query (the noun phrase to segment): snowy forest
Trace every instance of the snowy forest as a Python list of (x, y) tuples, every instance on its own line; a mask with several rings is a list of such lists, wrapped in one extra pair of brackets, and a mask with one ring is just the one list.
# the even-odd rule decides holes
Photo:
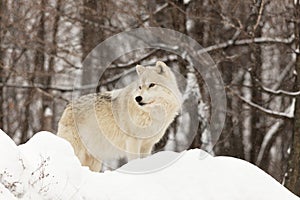
[[(98, 1), (94, 0), (0, 0), (0, 128), (17, 144), (24, 144), (39, 131), (57, 132), (58, 122), (67, 104), (74, 98), (93, 92), (101, 92), (115, 89), (118, 85), (127, 81), (122, 79), (133, 72), (137, 64), (154, 66), (156, 61), (160, 60), (179, 72), (183, 78), (180, 88), (184, 93), (184, 104), (182, 112), (173, 122), (160, 142), (155, 145), (154, 152), (164, 150), (179, 151), (197, 148), (205, 150), (215, 156), (230, 156), (250, 162), (259, 167), (295, 194), (300, 197), (300, 80), (297, 75), (300, 74), (300, 0), (153, 0), (149, 1), (137, 0)], [(160, 47), (149, 49), (135, 50), (116, 59), (106, 68), (103, 76), (99, 77), (91, 70), (83, 70), (83, 61), (97, 45), (114, 35), (139, 28), (157, 27), (169, 29), (179, 32), (193, 39), (202, 46), (202, 51), (211, 57), (220, 73), (226, 95), (226, 109), (221, 111), (226, 117), (220, 136), (216, 140), (210, 127), (213, 106), (210, 91), (204, 77), (195, 68), (195, 64), (183, 53), (179, 55)], [(184, 126), (186, 122), (197, 121), (196, 134), (191, 134), (193, 126)], [(91, 61), (91, 65), (101, 68), (107, 67)], [(109, 56), (114, 57), (107, 46)], [(196, 115), (190, 114), (196, 110)], [(91, 85), (92, 81), (98, 84)]]

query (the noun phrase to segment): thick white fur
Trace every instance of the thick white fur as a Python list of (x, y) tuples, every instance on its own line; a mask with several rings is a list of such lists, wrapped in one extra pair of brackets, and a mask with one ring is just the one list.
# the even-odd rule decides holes
[[(146, 67), (139, 65), (136, 66), (138, 76), (138, 80), (129, 85), (124, 88), (101, 94), (91, 94), (83, 96), (67, 106), (59, 122), (57, 134), (71, 143), (82, 165), (87, 166), (94, 171), (100, 171), (101, 167), (101, 161), (114, 159), (126, 156), (130, 159), (149, 155), (154, 145), (161, 139), (169, 125), (174, 119), (181, 107), (181, 95), (178, 88), (174, 74), (165, 63), (158, 61), (155, 67)], [(143, 105), (139, 105), (135, 99), (137, 96), (141, 96)], [(148, 86), (153, 83), (151, 87)]]

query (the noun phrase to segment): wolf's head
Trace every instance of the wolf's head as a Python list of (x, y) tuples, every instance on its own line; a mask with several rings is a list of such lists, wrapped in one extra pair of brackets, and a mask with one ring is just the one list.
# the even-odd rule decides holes
[(137, 91), (134, 97), (134, 101), (143, 109), (147, 110), (154, 106), (164, 106), (165, 109), (170, 109), (178, 111), (181, 106), (181, 94), (178, 88), (175, 76), (169, 67), (163, 62), (157, 61), (155, 67), (146, 67), (139, 65), (136, 66), (136, 70), (138, 75), (138, 82), (136, 90)]

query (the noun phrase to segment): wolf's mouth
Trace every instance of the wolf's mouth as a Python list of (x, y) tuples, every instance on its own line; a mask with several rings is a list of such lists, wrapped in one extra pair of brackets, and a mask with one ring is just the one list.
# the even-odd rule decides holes
[(141, 102), (137, 103), (141, 106), (152, 104), (154, 101), (152, 101), (147, 103)]

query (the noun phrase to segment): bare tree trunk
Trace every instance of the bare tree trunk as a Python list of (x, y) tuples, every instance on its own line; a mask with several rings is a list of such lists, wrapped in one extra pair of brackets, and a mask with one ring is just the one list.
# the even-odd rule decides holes
[(30, 123), (29, 119), (30, 113), (30, 109), (29, 107), (32, 100), (33, 89), (29, 89), (28, 94), (27, 93), (25, 104), (23, 108), (24, 109), (23, 112), (20, 112), (20, 119), (21, 117), (20, 123), (21, 135), (22, 133), (20, 140), (20, 144), (26, 143), (29, 138), (29, 131), (30, 127), (29, 123)]
[[(4, 2), (0, 0), (0, 84), (3, 83), (3, 78), (2, 76), (4, 75), (3, 68), (3, 62), (2, 49), (3, 31), (2, 16), (1, 16), (3, 13), (2, 11), (4, 10), (3, 7)], [(3, 116), (4, 118), (3, 109), (3, 87), (1, 84), (0, 89), (0, 129), (3, 129)]]
[[(50, 75), (45, 73), (47, 73), (45, 67), (45, 54), (44, 56), (45, 48), (45, 16), (44, 12), (45, 8), (45, 0), (41, 0), (39, 10), (37, 10), (39, 19), (38, 23), (39, 25), (37, 29), (37, 37), (39, 41), (41, 41), (38, 47), (37, 46), (38, 50), (36, 50), (34, 68), (35, 77), (34, 82), (35, 82), (42, 85), (46, 85)], [(40, 129), (43, 130), (49, 130), (48, 127), (47, 119), (45, 116), (45, 109), (46, 111), (48, 105), (47, 104), (47, 97), (42, 96), (42, 108), (40, 111), (40, 119), (41, 125)], [(43, 73), (38, 73), (41, 72)]]
[[(250, 70), (252, 86), (252, 101), (260, 105), (263, 103), (262, 93), (258, 89), (260, 84), (256, 81), (261, 81), (262, 70), (261, 49), (259, 45), (255, 44), (250, 44)], [(252, 145), (250, 162), (256, 163), (257, 158), (264, 136), (265, 131), (264, 130), (265, 123), (264, 120), (264, 116), (261, 116), (256, 109), (252, 109), (251, 114), (251, 121), (252, 126), (251, 135), (251, 141)], [(263, 7), (263, 0), (255, 0), (252, 9), (251, 14), (248, 20), (247, 29), (248, 34), (253, 38), (261, 36), (261, 29), (259, 25), (259, 20), (261, 13), (259, 13), (261, 5)]]
[[(299, 94), (296, 98), (296, 102), (294, 114), (294, 130), (292, 143), (291, 147), (291, 151), (288, 163), (287, 173), (285, 185), (294, 193), (299, 196), (300, 196), (300, 97)], [(294, 0), (295, 6), (295, 13), (294, 18), (295, 22), (296, 48), (296, 54), (297, 58), (296, 59), (295, 70), (297, 74), (295, 88), (296, 91), (300, 91), (300, 53), (299, 55), (300, 44), (300, 0), (296, 0), (295, 2)]]
[[(240, 129), (241, 124), (238, 124), (237, 116), (240, 114), (240, 108), (237, 104), (239, 103), (241, 106), (241, 102), (234, 96), (227, 94), (227, 104), (226, 121), (220, 137), (220, 142), (217, 149), (216, 153), (219, 155), (228, 155), (243, 159), (245, 158), (244, 153), (242, 135)], [(235, 77), (232, 75), (236, 73), (238, 67), (232, 62), (228, 61), (224, 61), (219, 63), (218, 67), (222, 74), (224, 83), (226, 85), (237, 84), (233, 82)]]
[[(61, 10), (61, 0), (57, 0), (56, 5), (56, 14), (54, 17), (52, 37), (52, 44), (51, 55), (57, 56), (57, 36), (59, 24), (59, 20), (60, 18), (59, 14)], [(49, 116), (51, 120), (49, 123), (52, 124), (52, 129), (56, 130), (57, 126), (55, 118), (55, 110), (56, 106), (52, 99), (53, 106), (52, 104), (52, 116)], [(49, 61), (49, 73), (54, 74), (55, 58), (56, 57), (51, 57)], [(52, 80), (51, 76), (49, 76), (47, 81), (47, 85), (51, 86), (51, 80)]]
[[(252, 108), (251, 119), (252, 123), (251, 138), (252, 147), (251, 152), (251, 162), (255, 163), (263, 140), (265, 131), (264, 128), (265, 125), (264, 120), (264, 116), (261, 115), (258, 110)], [(259, 86), (259, 85), (256, 80), (257, 79), (261, 80), (261, 64), (262, 66), (261, 57), (261, 51), (259, 46), (257, 45), (253, 45), (251, 49), (252, 65), (251, 69), (252, 95), (252, 101), (260, 105), (263, 103), (262, 93), (258, 90)]]
[[(101, 27), (100, 24), (104, 24), (103, 23), (101, 16), (103, 13), (106, 7), (109, 2), (104, 1), (90, 0), (84, 0), (84, 8), (81, 14), (81, 16), (83, 19), (82, 29), (83, 35), (81, 42), (82, 40), (82, 53), (83, 53), (82, 57), (83, 59), (101, 42), (105, 39), (104, 31)], [(82, 85), (90, 84), (93, 77), (94, 78), (98, 78), (100, 77), (95, 77), (92, 70), (86, 70), (83, 72), (82, 79)], [(96, 89), (99, 90), (99, 88)]]
[(233, 96), (231, 101), (232, 103), (232, 111), (233, 115), (231, 120), (232, 120), (233, 125), (232, 130), (233, 128), (233, 140), (234, 156), (241, 159), (245, 159), (245, 153), (243, 141), (243, 134), (242, 136), (243, 130), (243, 124), (241, 119), (243, 119), (243, 115), (240, 113), (242, 108), (242, 103), (239, 98), (234, 97)]
[(186, 23), (186, 10), (187, 6), (185, 5), (183, 0), (177, 0), (179, 1), (174, 1), (173, 5), (173, 9), (171, 10), (171, 14), (173, 23), (172, 25), (174, 29), (175, 30), (185, 34), (187, 33), (186, 26), (185, 21)]
[[(230, 98), (227, 98), (227, 106), (226, 119), (222, 133), (220, 136), (219, 142), (218, 144), (218, 148), (216, 148), (216, 153), (219, 155), (227, 155), (236, 156), (235, 154), (239, 152), (235, 151), (235, 146), (233, 136), (234, 138), (233, 131), (233, 111), (232, 113), (233, 108), (232, 101), (232, 97), (228, 97)], [(218, 68), (221, 72), (223, 77), (224, 84), (226, 85), (230, 85), (232, 81), (233, 77), (232, 76), (232, 68), (233, 70), (232, 64), (234, 63), (224, 61), (218, 64)]]
[[(57, 55), (57, 36), (59, 19), (59, 15), (61, 4), (61, 0), (57, 0), (56, 5), (55, 16), (53, 16), (53, 24), (51, 25), (52, 29), (51, 37), (52, 43), (50, 49), (50, 55), (52, 55), (49, 59), (48, 68), (43, 68), (43, 73), (44, 71), (45, 77), (43, 78), (43, 82), (42, 84), (47, 87), (47, 86), (51, 86), (52, 80), (52, 76), (54, 73), (55, 57), (53, 57)], [(51, 131), (53, 131), (55, 126), (54, 122), (55, 122), (53, 113), (54, 109), (55, 108), (53, 99), (49, 96), (43, 95), (42, 100), (42, 130)], [(41, 32), (46, 32), (42, 29), (45, 29), (45, 20), (42, 20), (43, 19), (42, 17), (41, 21)], [(46, 93), (51, 94), (52, 93), (52, 89), (46, 89)], [(42, 7), (46, 6), (42, 4)], [(44, 15), (44, 13), (41, 14)], [(48, 4), (50, 3), (49, 1)]]

